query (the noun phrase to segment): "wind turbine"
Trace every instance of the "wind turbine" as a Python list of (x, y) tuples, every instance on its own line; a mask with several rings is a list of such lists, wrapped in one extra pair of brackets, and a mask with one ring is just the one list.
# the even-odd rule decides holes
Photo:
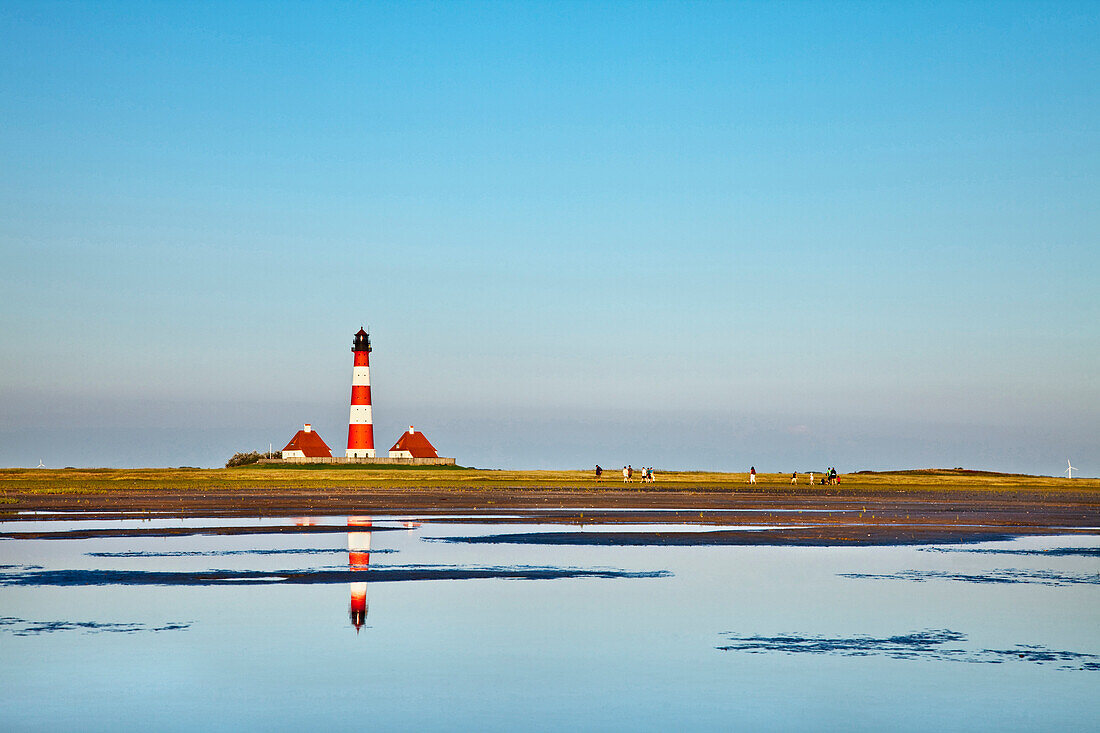
[(40, 461), (36, 468), (45, 468), (45, 466), (42, 460), (40, 458)]
[(1069, 478), (1072, 478), (1072, 471), (1077, 469), (1071, 465), (1070, 461), (1067, 458), (1067, 465), (1068, 467), (1065, 473), (1066, 473)]

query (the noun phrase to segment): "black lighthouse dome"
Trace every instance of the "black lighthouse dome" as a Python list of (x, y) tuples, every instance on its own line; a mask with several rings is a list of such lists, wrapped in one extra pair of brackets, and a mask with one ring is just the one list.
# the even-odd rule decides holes
[(371, 348), (369, 335), (362, 327), (355, 335), (352, 348), (353, 352), (365, 351), (366, 352), (371, 352)]

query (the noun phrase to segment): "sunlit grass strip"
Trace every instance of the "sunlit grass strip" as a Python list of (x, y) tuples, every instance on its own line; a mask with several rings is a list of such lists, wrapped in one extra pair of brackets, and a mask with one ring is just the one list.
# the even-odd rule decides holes
[(839, 486), (790, 485), (790, 474), (759, 474), (756, 486), (749, 486), (747, 473), (689, 472), (657, 472), (656, 484), (624, 483), (612, 472), (597, 484), (591, 471), (526, 471), (492, 470), (452, 467), (418, 467), (417, 471), (359, 467), (249, 467), (230, 469), (0, 469), (0, 500), (6, 494), (96, 494), (132, 491), (199, 493), (205, 492), (334, 489), (415, 489), (437, 491), (527, 490), (608, 492), (613, 491), (649, 492), (654, 491), (777, 493), (796, 495), (833, 495), (861, 491), (897, 493), (975, 491), (999, 494), (1006, 492), (1097, 492), (1100, 496), (1100, 480), (941, 471), (927, 471), (842, 475)]

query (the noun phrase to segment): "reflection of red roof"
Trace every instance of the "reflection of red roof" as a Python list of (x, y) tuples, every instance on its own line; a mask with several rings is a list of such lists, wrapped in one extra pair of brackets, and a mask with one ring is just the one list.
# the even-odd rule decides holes
[(436, 449), (421, 432), (416, 431), (410, 426), (410, 430), (404, 433), (398, 440), (390, 450), (393, 451), (407, 451), (415, 458), (437, 458), (438, 456)]
[(299, 430), (282, 451), (302, 451), (305, 457), (328, 458), (332, 457), (330, 449), (316, 432), (312, 431)]

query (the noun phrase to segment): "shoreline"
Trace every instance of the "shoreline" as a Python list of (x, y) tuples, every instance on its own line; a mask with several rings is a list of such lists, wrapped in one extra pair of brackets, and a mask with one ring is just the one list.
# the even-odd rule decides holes
[[(1018, 476), (986, 473), (965, 475), (955, 471), (843, 475), (838, 486), (789, 485), (789, 475), (761, 474), (755, 487), (747, 483), (747, 474), (685, 473), (659, 474), (655, 485), (602, 480), (598, 486), (587, 472), (457, 470), (402, 472), (380, 471), (264, 469), (158, 469), (0, 470), (0, 515), (17, 536), (32, 538), (14, 530), (20, 521), (102, 520), (168, 518), (260, 518), (356, 515), (413, 515), (424, 521), (491, 521), (495, 524), (697, 524), (728, 532), (691, 532), (675, 540), (669, 532), (611, 533), (599, 542), (607, 544), (708, 544), (859, 545), (973, 542), (1036, 534), (1100, 534), (1100, 480)], [(211, 528), (211, 533), (253, 533), (272, 530), (242, 522), (238, 528)]]

